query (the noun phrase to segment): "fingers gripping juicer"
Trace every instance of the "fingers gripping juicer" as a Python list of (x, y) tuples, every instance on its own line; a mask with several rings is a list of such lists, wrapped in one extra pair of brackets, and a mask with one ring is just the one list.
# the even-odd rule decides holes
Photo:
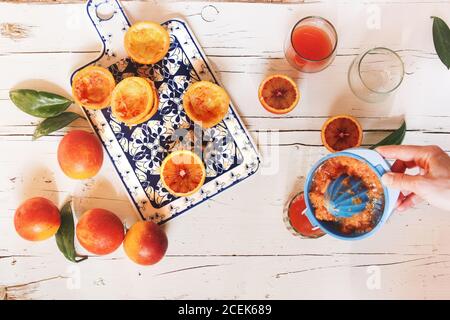
[[(314, 209), (309, 198), (309, 192), (314, 175), (317, 169), (327, 160), (333, 157), (344, 156), (353, 158), (366, 163), (375, 172), (379, 179), (385, 173), (390, 171), (390, 164), (376, 152), (372, 150), (360, 148), (356, 148), (331, 154), (323, 158), (317, 163), (313, 167), (308, 174), (306, 181), (304, 194), (307, 207), (306, 214), (312, 225), (320, 227), (325, 232), (337, 238), (347, 240), (355, 240), (364, 238), (376, 232), (389, 217), (393, 211), (400, 192), (383, 186), (384, 198), (373, 205), (373, 212), (376, 223), (371, 231), (364, 233), (343, 234), (337, 227), (335, 222), (325, 221), (321, 221), (316, 218), (313, 212)], [(342, 174), (328, 185), (325, 194), (325, 205), (328, 212), (337, 218), (348, 218), (363, 211), (370, 201), (367, 188), (362, 182), (360, 178)]]

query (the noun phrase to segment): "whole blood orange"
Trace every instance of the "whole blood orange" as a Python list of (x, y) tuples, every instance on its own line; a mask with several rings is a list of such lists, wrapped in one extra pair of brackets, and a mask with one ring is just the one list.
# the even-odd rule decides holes
[(91, 133), (81, 130), (73, 130), (65, 135), (58, 147), (57, 155), (59, 164), (63, 172), (69, 177), (75, 179), (87, 179), (96, 175), (101, 168), (103, 161), (103, 151), (102, 146), (98, 139)]
[(346, 149), (360, 146), (362, 142), (363, 134), (362, 129), (358, 121), (354, 118), (350, 116), (346, 115), (340, 115), (331, 118), (326, 121), (323, 126), (321, 131), (321, 135), (322, 141), (324, 145), (329, 151), (334, 152), (341, 151)]
[(169, 50), (170, 42), (170, 37), (167, 31), (160, 25), (156, 23), (147, 21), (144, 21), (133, 24), (125, 33), (124, 44), (125, 49), (129, 56), (135, 61), (142, 64), (153, 64), (163, 59)]
[(86, 211), (81, 217), (76, 226), (76, 236), (81, 245), (89, 252), (99, 255), (103, 255), (111, 253), (117, 249), (121, 244), (124, 238), (124, 228), (120, 219), (113, 213), (107, 210), (97, 208)]
[(134, 224), (127, 232), (123, 244), (125, 252), (130, 259), (136, 263), (142, 265), (151, 265), (160, 261), (165, 255), (168, 245), (168, 240), (166, 235), (162, 229), (155, 223), (151, 221), (141, 221)]
[(111, 98), (111, 94), (115, 86), (115, 81), (110, 71), (109, 70), (99, 66), (89, 66), (80, 70), (74, 75), (72, 83), (72, 93), (76, 103), (90, 109), (101, 109), (109, 106)]
[(300, 98), (300, 94), (296, 84), (290, 77), (282, 75), (273, 75), (266, 78), (261, 84), (259, 88), (258, 94), (260, 102), (265, 109), (270, 112), (276, 114), (284, 114), (289, 112), (296, 107)]
[(38, 241), (47, 239), (54, 235), (58, 231), (61, 222), (60, 213), (57, 207), (48, 199), (40, 197), (36, 197), (27, 200), (20, 205), (17, 209), (14, 216), (14, 223), (17, 233), (23, 238), (30, 241)]
[(189, 118), (200, 125), (204, 128), (209, 128), (219, 123), (225, 117), (229, 110), (230, 98), (224, 89), (214, 83), (207, 81), (199, 81), (189, 86), (183, 97), (183, 106), (185, 111)]
[(168, 190), (169, 193), (176, 196), (188, 196), (193, 194), (199, 190), (205, 181), (206, 171), (203, 163), (199, 156), (192, 152), (187, 150), (179, 150), (173, 152), (166, 157), (162, 163), (160, 170), (160, 178), (164, 188)]
[(119, 82), (112, 93), (111, 103), (112, 113), (116, 119), (130, 125), (141, 123), (141, 121), (149, 115), (153, 111), (155, 104), (154, 98), (155, 96), (155, 92), (150, 81), (144, 78), (138, 77), (128, 77)]

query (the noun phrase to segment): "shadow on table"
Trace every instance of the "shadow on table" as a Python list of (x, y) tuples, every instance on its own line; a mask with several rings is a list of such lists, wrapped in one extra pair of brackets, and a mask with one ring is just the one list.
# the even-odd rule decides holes
[(29, 198), (34, 197), (44, 197), (50, 200), (57, 206), (59, 206), (60, 196), (55, 180), (54, 172), (44, 166), (40, 165), (31, 166), (26, 170), (23, 173), (22, 177), (23, 181), (21, 185), (17, 190), (21, 202)]
[(264, 78), (276, 74), (281, 74), (286, 75), (292, 78), (300, 87), (302, 83), (302, 81), (306, 79), (307, 74), (301, 72), (291, 66), (285, 58), (282, 52), (282, 56), (272, 57), (270, 56), (266, 58), (267, 62), (265, 66), (263, 72)]
[(18, 89), (31, 89), (39, 91), (45, 91), (61, 95), (71, 99), (71, 94), (64, 89), (64, 88), (57, 84), (48, 81), (43, 79), (29, 79), (18, 83), (11, 88), (11, 90)]
[(378, 103), (368, 103), (360, 100), (350, 92), (339, 95), (329, 107), (327, 115), (330, 117), (344, 114), (353, 116), (359, 121), (363, 129), (364, 135), (363, 142), (363, 146), (369, 146), (381, 141), (381, 140), (399, 127), (405, 118), (405, 114), (400, 114), (392, 115), (395, 104), (395, 96), (390, 97), (385, 101)]
[(347, 83), (346, 89), (336, 96), (329, 108), (328, 116), (332, 116), (342, 114), (352, 115), (356, 117), (367, 117), (374, 118), (383, 116), (388, 117), (393, 113), (396, 99), (398, 93), (395, 92), (384, 100), (379, 102), (373, 103), (369, 103), (362, 100), (353, 94), (353, 93)]
[(139, 220), (138, 214), (135, 211), (133, 206), (127, 196), (123, 193), (118, 193), (118, 188), (122, 188), (121, 185), (116, 188), (110, 181), (102, 177), (101, 177), (91, 179), (78, 182), (78, 184), (75, 188), (72, 197), (75, 214), (79, 219), (82, 214), (88, 210), (95, 208), (101, 208), (111, 211), (119, 217), (127, 228), (131, 227), (135, 222)]
[[(140, 215), (135, 209), (131, 199), (129, 199), (124, 190), (120, 181), (116, 187), (112, 184), (116, 179), (109, 180), (101, 176), (99, 177), (79, 182), (72, 195), (74, 211), (78, 219), (80, 218), (82, 214), (88, 210), (95, 208), (101, 208), (112, 212), (120, 218), (126, 229), (128, 229), (136, 222), (142, 220)], [(168, 229), (167, 224), (161, 226), (166, 233)]]

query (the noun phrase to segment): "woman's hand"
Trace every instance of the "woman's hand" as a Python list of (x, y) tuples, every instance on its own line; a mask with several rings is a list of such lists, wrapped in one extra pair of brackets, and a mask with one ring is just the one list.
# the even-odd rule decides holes
[[(392, 167), (393, 172), (387, 173), (382, 177), (382, 182), (387, 186), (408, 193), (406, 196), (401, 196), (398, 205), (397, 210), (402, 211), (415, 205), (424, 200), (436, 207), (446, 210), (450, 210), (450, 158), (439, 146), (405, 146), (381, 146), (376, 149), (384, 158), (397, 160)], [(410, 175), (403, 173), (407, 169), (414, 168), (418, 167), (420, 170), (418, 175)]]

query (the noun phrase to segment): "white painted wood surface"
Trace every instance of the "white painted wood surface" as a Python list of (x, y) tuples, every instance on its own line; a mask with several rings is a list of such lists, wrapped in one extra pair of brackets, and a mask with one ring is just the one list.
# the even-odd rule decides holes
[[(450, 21), (450, 1), (397, 1), (325, 1), (301, 4), (271, 4), (126, 1), (123, 6), (132, 21), (147, 19), (161, 22), (168, 17), (181, 16), (190, 24), (253, 135), (259, 140), (262, 155), (275, 155), (280, 167), (274, 173), (263, 166), (258, 174), (167, 224), (166, 229), (170, 242), (167, 256), (158, 266), (142, 267), (129, 262), (121, 249), (106, 257), (90, 257), (87, 261), (75, 265), (68, 263), (58, 251), (54, 240), (37, 243), (26, 242), (16, 235), (13, 225), (14, 209), (27, 197), (42, 195), (60, 204), (73, 195), (79, 212), (95, 206), (110, 209), (119, 214), (129, 226), (136, 218), (109, 161), (105, 161), (101, 174), (92, 180), (80, 182), (70, 180), (61, 173), (56, 160), (56, 148), (65, 131), (31, 142), (31, 135), (38, 120), (19, 111), (7, 98), (10, 88), (26, 87), (49, 90), (68, 95), (70, 74), (77, 67), (96, 58), (102, 46), (85, 14), (84, 4), (79, 2), (60, 5), (0, 3), (0, 298), (16, 299), (103, 298), (111, 299), (256, 298), (450, 298), (450, 214), (425, 205), (403, 214), (394, 214), (385, 227), (373, 237), (359, 242), (343, 242), (326, 237), (316, 240), (304, 240), (294, 237), (285, 229), (282, 219), (283, 206), (292, 193), (301, 190), (305, 176), (311, 164), (326, 153), (320, 142), (320, 127), (328, 116), (347, 112), (359, 118), (365, 131), (364, 144), (371, 144), (383, 137), (406, 117), (408, 128), (405, 143), (422, 144), (437, 144), (450, 152), (450, 74), (439, 61), (433, 47), (430, 16), (436, 15)], [(406, 63), (407, 76), (394, 98), (379, 105), (365, 104), (353, 96), (347, 84), (346, 72), (352, 59), (366, 47), (381, 45), (397, 50)], [(289, 67), (283, 56), (283, 43), (289, 29), (299, 18), (312, 14), (327, 17), (336, 25), (339, 35), (338, 55), (331, 67), (318, 74), (300, 75)], [(299, 107), (286, 117), (269, 115), (257, 102), (257, 87), (265, 75), (283, 72), (295, 78), (303, 94)], [(278, 138), (267, 142), (259, 131), (280, 130)], [(85, 122), (77, 121), (70, 127), (90, 130)], [(379, 12), (380, 28), (373, 28), (373, 18)]]

